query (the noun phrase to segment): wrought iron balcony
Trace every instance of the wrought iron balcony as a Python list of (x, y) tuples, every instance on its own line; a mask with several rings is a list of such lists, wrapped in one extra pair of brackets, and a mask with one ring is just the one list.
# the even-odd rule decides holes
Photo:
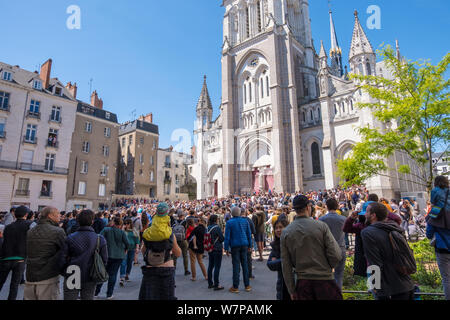
[(59, 143), (58, 141), (54, 142), (49, 140), (48, 139), (46, 147), (57, 149), (59, 148)]
[(53, 193), (49, 191), (41, 191), (40, 194), (40, 198), (53, 198)]
[(28, 190), (16, 190), (15, 195), (17, 197), (29, 197), (30, 193), (30, 191)]
[(43, 165), (36, 165), (29, 163), (28, 163), (9, 161), (0, 160), (0, 168), (8, 169), (13, 170), (21, 170), (25, 171), (42, 172), (55, 174), (66, 175), (68, 174), (68, 170), (67, 168), (63, 168), (53, 167), (53, 171), (46, 170), (45, 166)]
[(52, 115), (50, 115), (49, 118), (49, 122), (51, 122), (61, 124), (62, 120), (62, 117), (60, 116), (56, 118), (52, 117)]

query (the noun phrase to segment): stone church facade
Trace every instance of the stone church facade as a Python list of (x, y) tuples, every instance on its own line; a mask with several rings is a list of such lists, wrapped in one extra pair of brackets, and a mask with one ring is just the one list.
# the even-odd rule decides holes
[[(338, 159), (345, 158), (360, 139), (355, 129), (363, 125), (380, 126), (369, 111), (356, 108), (358, 102), (370, 102), (372, 98), (360, 90), (348, 77), (347, 69), (343, 69), (342, 51), (339, 46), (332, 15), (330, 11), (331, 47), (328, 57), (322, 42), (319, 54), (315, 51), (311, 30), (308, 0), (223, 0), (225, 11), (223, 26), (222, 71), (222, 97), (219, 116), (213, 121), (213, 109), (205, 79), (196, 110), (196, 145), (191, 174), (197, 181), (197, 198), (201, 199), (246, 193), (273, 191), (278, 192), (291, 192), (334, 188), (341, 183), (336, 173)], [(392, 77), (382, 62), (376, 62), (376, 56), (355, 11), (355, 23), (349, 57), (350, 72)], [(387, 197), (398, 197), (401, 192), (421, 191), (415, 183), (402, 181), (396, 172), (392, 171), (386, 176), (377, 176), (367, 181), (367, 187), (372, 191)], [(391, 169), (398, 163), (410, 163), (405, 155), (397, 154), (388, 160)]]

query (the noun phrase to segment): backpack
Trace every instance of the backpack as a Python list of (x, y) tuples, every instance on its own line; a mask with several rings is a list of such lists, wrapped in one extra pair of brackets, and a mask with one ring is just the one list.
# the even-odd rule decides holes
[(185, 240), (186, 239), (185, 228), (180, 222), (176, 221), (175, 224), (175, 226), (173, 228), (173, 232), (176, 238), (177, 242), (180, 242)]
[(144, 257), (146, 264), (150, 266), (155, 267), (159, 266), (170, 260), (170, 252), (173, 247), (173, 240), (172, 236), (167, 240), (155, 242), (145, 241), (146, 251)]
[(445, 200), (443, 208), (436, 206), (432, 206), (428, 216), (433, 219), (438, 219), (441, 215), (445, 215), (446, 213), (446, 209), (448, 198), (449, 193), (450, 189), (447, 190), (447, 191)]
[(415, 260), (413, 251), (410, 247), (404, 235), (396, 231), (389, 231), (389, 238), (393, 251), (394, 267), (399, 274), (404, 276), (409, 275), (415, 274), (417, 270), (416, 262)]
[(219, 226), (215, 225), (211, 230), (205, 232), (204, 239), (204, 250), (207, 252), (212, 252), (216, 243), (218, 239), (218, 236), (216, 239), (213, 244), (212, 241), (211, 234), (212, 230), (213, 230)]
[(107, 281), (108, 281), (109, 277), (102, 259), (99, 252), (100, 248), (100, 235), (98, 235), (97, 240), (97, 245), (94, 254), (93, 260), (93, 264), (90, 271), (90, 276), (93, 282), (99, 283), (103, 283)]

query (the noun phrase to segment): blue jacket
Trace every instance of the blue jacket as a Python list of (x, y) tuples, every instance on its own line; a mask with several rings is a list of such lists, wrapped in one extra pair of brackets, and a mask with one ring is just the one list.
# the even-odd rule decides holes
[[(430, 201), (432, 205), (437, 206), (443, 208), (446, 196), (448, 189), (442, 189), (438, 187), (435, 187), (431, 192), (431, 197)], [(447, 208), (446, 206), (447, 211), (450, 211), (450, 193), (449, 196), (447, 200)]]
[(100, 248), (99, 252), (105, 265), (108, 259), (108, 251), (105, 237), (97, 235), (92, 227), (80, 227), (77, 232), (70, 234), (66, 239), (64, 246), (60, 264), (63, 269), (63, 275), (66, 275), (66, 268), (71, 265), (76, 265), (80, 267), (81, 273), (81, 282), (83, 283), (91, 281), (90, 276), (90, 271), (92, 267), (94, 253), (97, 246), (97, 240), (100, 236)]
[(230, 251), (230, 248), (246, 246), (247, 247), (251, 247), (251, 233), (250, 226), (246, 218), (240, 217), (234, 217), (226, 223), (225, 234), (225, 241), (224, 246), (226, 251)]

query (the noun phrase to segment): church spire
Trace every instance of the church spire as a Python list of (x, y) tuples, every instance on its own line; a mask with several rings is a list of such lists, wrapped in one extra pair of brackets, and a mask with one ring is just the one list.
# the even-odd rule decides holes
[(331, 45), (330, 53), (331, 63), (331, 68), (333, 72), (336, 76), (342, 77), (343, 75), (342, 56), (342, 51), (340, 47), (339, 46), (336, 32), (331, 10), (329, 11), (330, 17), (330, 23)]
[(201, 92), (197, 105), (197, 110), (209, 109), (212, 110), (212, 105), (208, 90), (206, 80), (207, 78), (205, 74), (204, 79), (203, 86)]
[(360, 23), (358, 16), (358, 13), (355, 9), (355, 23), (353, 33), (352, 41), (351, 45), (349, 58), (351, 61), (353, 57), (362, 54), (374, 54), (374, 50), (363, 29)]

